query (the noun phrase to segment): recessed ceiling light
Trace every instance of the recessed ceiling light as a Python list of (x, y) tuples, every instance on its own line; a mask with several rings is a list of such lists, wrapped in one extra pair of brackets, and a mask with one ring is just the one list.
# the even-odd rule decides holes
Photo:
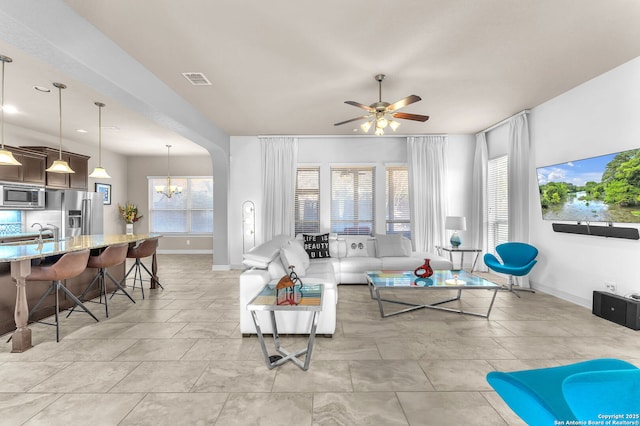
[(3, 108), (5, 113), (10, 114), (16, 114), (18, 111), (16, 107), (11, 105), (4, 105), (4, 107)]
[(41, 92), (48, 93), (52, 91), (48, 88), (41, 86), (36, 86), (38, 85), (32, 87), (34, 88), (34, 89)]
[(88, 131), (84, 129), (77, 129), (75, 130), (79, 133), (88, 133)]

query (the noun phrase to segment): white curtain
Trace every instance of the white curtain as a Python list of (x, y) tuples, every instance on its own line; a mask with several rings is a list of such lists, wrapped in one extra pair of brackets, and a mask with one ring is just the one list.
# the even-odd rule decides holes
[(435, 247), (444, 244), (444, 222), (447, 209), (446, 186), (446, 172), (445, 151), (447, 140), (447, 136), (421, 136), (407, 138), (407, 148), (409, 179), (411, 218), (412, 239), (416, 252), (435, 252)]
[[(509, 221), (509, 241), (529, 242), (529, 206), (530, 178), (532, 171), (529, 153), (530, 145), (528, 123), (526, 114), (522, 114), (511, 119), (509, 123), (509, 171), (508, 175)], [(523, 288), (530, 288), (528, 277), (518, 277), (516, 283)]]
[(285, 137), (265, 137), (260, 139), (262, 159), (262, 172), (263, 198), (262, 219), (263, 241), (267, 241), (280, 234), (293, 235), (295, 225), (294, 210), (297, 158), (297, 138)]
[(470, 234), (472, 246), (482, 250), (474, 270), (486, 272), (488, 269), (482, 260), (483, 254), (487, 252), (488, 234), (488, 209), (487, 184), (488, 162), (488, 155), (486, 137), (486, 132), (476, 134), (476, 143), (472, 174), (472, 181), (471, 185), (472, 193), (472, 208), (470, 224)]

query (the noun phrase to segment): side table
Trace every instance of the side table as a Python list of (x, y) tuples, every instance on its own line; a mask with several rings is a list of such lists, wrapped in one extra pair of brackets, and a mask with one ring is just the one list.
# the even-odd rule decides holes
[[(300, 290), (301, 296), (297, 304), (278, 304), (275, 284), (265, 286), (246, 306), (251, 313), (267, 367), (271, 369), (290, 361), (303, 370), (308, 370), (315, 340), (315, 336), (320, 312), (322, 311), (322, 301), (324, 290), (324, 284), (304, 285)], [(281, 346), (277, 328), (275, 311), (313, 311), (312, 323), (306, 348), (291, 352)], [(268, 311), (272, 325), (274, 344), (278, 355), (269, 355), (259, 323), (257, 311)], [(299, 357), (306, 354), (304, 363)]]
[(464, 253), (475, 253), (475, 256), (470, 272), (473, 272), (477, 262), (479, 256), (482, 250), (478, 248), (459, 246), (460, 247), (446, 246), (436, 246), (439, 255), (442, 255), (442, 251), (448, 252), (450, 260), (453, 265), (453, 253), (460, 253), (460, 270), (464, 269), (463, 268), (464, 262)]

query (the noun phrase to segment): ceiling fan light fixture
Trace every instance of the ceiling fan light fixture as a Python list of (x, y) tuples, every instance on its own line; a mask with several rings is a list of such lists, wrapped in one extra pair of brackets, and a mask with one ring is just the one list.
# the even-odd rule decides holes
[(387, 119), (383, 116), (380, 117), (376, 119), (376, 126), (383, 129), (387, 127), (388, 125), (389, 124)]
[(377, 127), (376, 127), (375, 131), (375, 135), (377, 136), (381, 136), (384, 135), (384, 132), (383, 128)]
[(397, 121), (393, 120), (389, 120), (389, 127), (395, 132), (399, 127), (401, 123)]
[(372, 122), (368, 121), (360, 125), (363, 132), (367, 133), (370, 129), (372, 125)]

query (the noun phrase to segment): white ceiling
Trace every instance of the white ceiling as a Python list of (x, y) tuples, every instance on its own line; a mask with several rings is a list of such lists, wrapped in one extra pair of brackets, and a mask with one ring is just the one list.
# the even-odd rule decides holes
[[(103, 111), (103, 124), (120, 128), (102, 132), (105, 148), (131, 155), (166, 152), (165, 143), (173, 143), (172, 153), (202, 153), (202, 141), (189, 136), (195, 134), (211, 139), (199, 126), (205, 125), (229, 135), (353, 135), (358, 122), (336, 127), (332, 124), (362, 115), (364, 111), (344, 103), (347, 99), (369, 105), (379, 99), (374, 74), (387, 74), (381, 97), (389, 103), (414, 93), (423, 99), (402, 111), (431, 116), (426, 123), (403, 121), (398, 134), (475, 133), (523, 109), (531, 108), (629, 60), (640, 55), (640, 2), (631, 0), (480, 0), (407, 0), (393, 3), (367, 0), (284, 1), (234, 0), (92, 0), (0, 1), (6, 20), (18, 22), (15, 27), (0, 33), (0, 54), (12, 56), (15, 62), (7, 66), (5, 102), (16, 105), (23, 113), (5, 118), (9, 122), (57, 135), (57, 95), (35, 92), (33, 85), (49, 86), (58, 79), (70, 86), (63, 94), (65, 137), (96, 144), (97, 108), (92, 103), (97, 100), (108, 104)], [(212, 82), (212, 86), (191, 86), (182, 72), (202, 72)], [(55, 47), (55, 54), (42, 53), (43, 39)], [(87, 135), (74, 134), (76, 127), (91, 130)], [(181, 104), (174, 115), (165, 104)], [(105, 35), (109, 43), (87, 34)], [(135, 93), (135, 103), (124, 94)], [(176, 94), (186, 103), (171, 100)], [(80, 73), (73, 67), (90, 69)]]

